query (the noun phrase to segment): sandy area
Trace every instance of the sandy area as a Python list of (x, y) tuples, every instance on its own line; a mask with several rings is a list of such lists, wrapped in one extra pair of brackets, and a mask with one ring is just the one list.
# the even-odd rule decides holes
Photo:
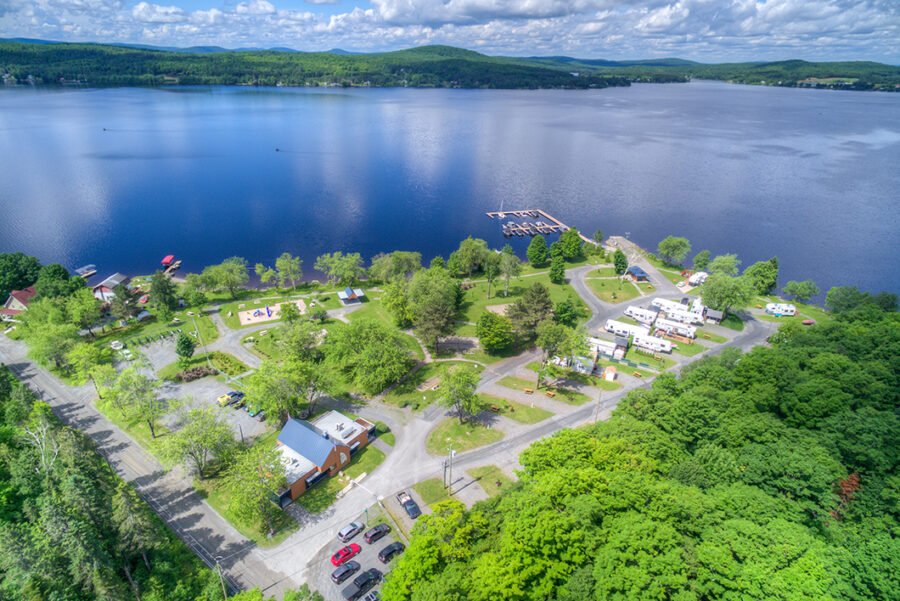
[[(247, 325), (267, 322), (279, 319), (281, 306), (288, 302), (275, 305), (270, 305), (267, 313), (266, 307), (241, 311), (237, 314), (241, 325)], [(306, 305), (304, 300), (293, 301), (302, 314), (306, 312)]]
[(506, 303), (508, 304), (491, 305), (486, 307), (487, 310), (496, 314), (501, 315), (505, 315), (507, 307), (512, 303)]

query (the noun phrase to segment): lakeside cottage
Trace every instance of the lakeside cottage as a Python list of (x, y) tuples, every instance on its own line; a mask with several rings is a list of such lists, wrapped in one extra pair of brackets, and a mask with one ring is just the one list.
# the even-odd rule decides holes
[(350, 463), (352, 455), (367, 445), (374, 436), (375, 425), (362, 418), (352, 419), (337, 411), (330, 411), (311, 421), (290, 418), (278, 436), (278, 448), (285, 466), (288, 485), (286, 490), (279, 492), (279, 503), (282, 508), (296, 500), (317, 482), (327, 476), (333, 476)]
[(103, 302), (110, 302), (115, 296), (114, 290), (116, 286), (127, 283), (130, 279), (128, 276), (120, 273), (115, 273), (93, 287), (92, 289), (94, 297)]
[(5, 302), (2, 309), (0, 309), (0, 317), (5, 321), (12, 321), (18, 315), (27, 310), (29, 303), (37, 293), (33, 285), (21, 290), (13, 290)]

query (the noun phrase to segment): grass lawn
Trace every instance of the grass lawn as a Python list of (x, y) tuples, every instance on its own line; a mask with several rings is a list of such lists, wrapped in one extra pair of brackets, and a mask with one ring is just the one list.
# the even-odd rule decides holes
[(755, 318), (775, 323), (800, 322), (807, 319), (811, 319), (818, 323), (822, 323), (833, 319), (833, 315), (828, 312), (823, 308), (816, 305), (802, 303), (795, 301), (787, 301), (774, 296), (757, 297), (754, 304), (758, 306), (765, 307), (765, 303), (786, 303), (793, 304), (797, 309), (796, 315), (779, 317), (767, 314), (755, 315)]
[(659, 268), (657, 268), (662, 275), (672, 283), (677, 285), (680, 281), (681, 282), (685, 280), (685, 278), (681, 276), (680, 271), (676, 271), (668, 268)]
[(602, 301), (610, 303), (619, 303), (639, 297), (639, 292), (631, 282), (615, 279), (594, 279), (586, 278), (586, 282), (591, 288), (597, 297)]
[(677, 347), (672, 351), (684, 356), (693, 357), (709, 349), (710, 348), (699, 343), (695, 342), (694, 344), (677, 343)]
[(434, 378), (443, 379), (447, 370), (453, 367), (463, 365), (472, 367), (477, 370), (479, 374), (483, 371), (483, 367), (466, 362), (456, 361), (443, 361), (435, 363), (430, 363), (423, 366), (384, 397), (384, 402), (402, 407), (410, 407), (414, 410), (420, 410), (434, 402), (444, 393), (439, 382), (437, 390), (428, 389), (423, 391), (418, 390), (419, 386)]
[(524, 389), (529, 389), (534, 390), (536, 386), (536, 380), (527, 380), (514, 376), (506, 376), (497, 382), (500, 385), (511, 389), (521, 391)]
[[(581, 308), (584, 315), (589, 315), (589, 311), (569, 284), (551, 284), (548, 273), (533, 276), (514, 278), (510, 281), (509, 296), (503, 296), (504, 282), (500, 280), (496, 281), (491, 290), (492, 297), (487, 299), (487, 282), (481, 282), (474, 284), (472, 288), (466, 291), (460, 312), (457, 317), (459, 322), (457, 330), (457, 334), (463, 334), (459, 331), (469, 323), (476, 323), (487, 306), (507, 304), (515, 302), (523, 294), (525, 290), (536, 282), (540, 282), (549, 290), (551, 299), (557, 303), (569, 298)], [(472, 331), (468, 329), (462, 331)]]
[(552, 416), (553, 413), (538, 407), (533, 407), (491, 395), (482, 394), (480, 397), (488, 406), (495, 406), (500, 409), (499, 414), (521, 423), (532, 424), (539, 422)]
[(556, 388), (555, 390), (556, 394), (555, 399), (570, 405), (580, 406), (590, 401), (591, 399), (588, 395), (572, 389), (564, 388)]
[[(238, 300), (233, 300), (220, 305), (220, 313), (226, 325), (232, 329), (239, 329), (246, 326), (241, 325), (238, 315), (239, 311), (259, 309), (286, 301), (303, 299), (309, 310), (314, 304), (327, 310), (339, 308), (341, 304), (333, 287), (319, 288), (313, 284), (306, 283), (299, 286), (294, 290), (267, 289), (262, 291), (252, 290), (245, 291)], [(267, 323), (278, 324), (283, 322), (280, 318)]]
[(415, 484), (412, 488), (421, 496), (424, 503), (430, 506), (449, 498), (447, 491), (442, 481), (436, 478), (432, 478)]
[(599, 379), (596, 383), (595, 386), (605, 391), (613, 391), (617, 390), (622, 387), (622, 383), (618, 380), (612, 381), (608, 381), (603, 379)]
[(732, 313), (728, 313), (725, 318), (720, 324), (723, 327), (740, 332), (744, 329), (744, 324), (742, 320), (737, 316)]
[(488, 465), (467, 470), (468, 475), (475, 479), (485, 492), (492, 497), (500, 493), (502, 488), (508, 488), (515, 482), (510, 478), (496, 466)]
[(639, 373), (641, 378), (651, 378), (657, 375), (657, 374), (641, 369), (632, 367), (628, 365), (607, 360), (602, 360), (598, 362), (601, 367), (612, 366), (616, 367), (618, 373), (633, 376), (634, 373)]
[(711, 332), (701, 327), (696, 329), (698, 339), (709, 340), (715, 343), (722, 343), (727, 342), (728, 339), (725, 337)]
[[(242, 339), (242, 343), (247, 344), (250, 351), (263, 359), (277, 359), (280, 355), (280, 350), (278, 344), (284, 328), (276, 322), (271, 329), (262, 330), (249, 334)], [(265, 334), (260, 333), (265, 332)]]
[(429, 434), (426, 443), (426, 449), (429, 454), (437, 456), (444, 455), (450, 446), (459, 453), (487, 445), (501, 440), (504, 436), (503, 432), (495, 429), (490, 429), (477, 423), (467, 422), (462, 424), (455, 418), (448, 418), (440, 422)]
[(210, 505), (244, 536), (253, 541), (261, 548), (277, 546), (299, 527), (298, 522), (282, 511), (278, 513), (275, 522), (275, 534), (270, 538), (262, 531), (264, 527), (238, 519), (229, 509), (231, 494), (225, 487), (221, 486), (221, 480), (217, 478), (209, 478), (205, 480), (194, 479), (194, 488)]
[(218, 351), (210, 353), (199, 354), (191, 357), (190, 361), (186, 367), (177, 362), (165, 366), (158, 371), (157, 375), (160, 379), (175, 380), (178, 373), (190, 368), (205, 365), (208, 357), (212, 366), (227, 375), (233, 377), (245, 373), (251, 368), (232, 355)]
[(122, 412), (110, 403), (106, 401), (98, 399), (96, 403), (97, 409), (110, 421), (133, 439), (145, 450), (149, 452), (167, 467), (171, 467), (171, 462), (164, 462), (161, 456), (161, 441), (169, 431), (162, 424), (156, 424), (155, 429), (157, 437), (153, 439), (148, 425), (145, 421), (131, 414), (122, 415)]
[(173, 314), (180, 321), (164, 323), (154, 318), (143, 322), (130, 324), (123, 328), (106, 327), (102, 330), (95, 330), (96, 337), (93, 342), (100, 346), (107, 346), (113, 341), (120, 341), (127, 347), (132, 348), (155, 341), (168, 334), (171, 340), (176, 340), (178, 332), (183, 332), (199, 343), (207, 344), (218, 338), (219, 333), (211, 318), (205, 314), (201, 315), (188, 316), (185, 311), (180, 311)]
[(395, 436), (388, 425), (380, 421), (375, 422), (378, 439), (392, 447), (396, 444)]
[(384, 453), (370, 444), (356, 454), (348, 466), (342, 471), (348, 478), (342, 479), (337, 476), (323, 478), (322, 482), (318, 483), (299, 498), (296, 502), (312, 513), (316, 514), (320, 513), (332, 505), (336, 499), (339, 492), (349, 484), (349, 480), (357, 477), (364, 473), (369, 474), (382, 463), (385, 458)]
[(636, 320), (626, 315), (615, 317), (615, 320), (623, 323), (627, 323), (633, 325), (644, 325)]
[(645, 364), (653, 369), (657, 369), (661, 371), (675, 365), (675, 361), (663, 355), (659, 355), (659, 359), (656, 359), (653, 355), (649, 355), (637, 352), (637, 348), (631, 347), (626, 353), (625, 358), (637, 364)]
[(611, 278), (617, 278), (619, 274), (617, 274), (614, 267), (602, 267), (588, 273), (586, 277), (591, 278), (597, 277), (604, 278), (610, 277)]

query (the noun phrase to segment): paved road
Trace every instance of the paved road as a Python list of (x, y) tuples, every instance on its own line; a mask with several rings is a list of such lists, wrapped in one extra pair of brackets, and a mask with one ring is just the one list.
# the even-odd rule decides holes
[(27, 359), (25, 345), (2, 336), (0, 340), (0, 360), (50, 405), (63, 422), (86, 433), (120, 476), (132, 484), (179, 536), (208, 564), (214, 564), (216, 556), (225, 557), (221, 564), (233, 583), (242, 588), (268, 585), (273, 582), (282, 583), (272, 591), (278, 592), (300, 584), (289, 580), (266, 564), (253, 544), (245, 538), (193, 491), (189, 478), (180, 470), (166, 471), (158, 461), (96, 410), (91, 401), (96, 396), (91, 386), (76, 387), (63, 385), (59, 380)]
[[(67, 387), (25, 358), (25, 346), (0, 337), (0, 358), (54, 406), (64, 421), (89, 433), (120, 474), (135, 485), (151, 502), (165, 520), (205, 559), (219, 556), (229, 575), (242, 587), (260, 586), (267, 594), (279, 595), (284, 589), (312, 579), (309, 570), (322, 570), (320, 565), (307, 566), (324, 546), (331, 544), (338, 529), (363, 513), (365, 509), (422, 480), (442, 476), (442, 458), (430, 456), (424, 451), (428, 433), (447, 412), (438, 408), (417, 415), (376, 401), (353, 409), (371, 419), (386, 422), (395, 434), (397, 443), (382, 465), (322, 514), (312, 516), (295, 507), (294, 514), (302, 524), (301, 529), (275, 548), (261, 550), (245, 539), (192, 491), (189, 481), (178, 472), (165, 473), (157, 461), (97, 412), (89, 402), (93, 395), (91, 389)], [(561, 430), (608, 417), (627, 392), (651, 382), (630, 381), (622, 390), (602, 394), (600, 403), (562, 408), (558, 414), (526, 430), (517, 432), (495, 444), (457, 455), (454, 468), (460, 474), (472, 467), (489, 464), (507, 468), (518, 465), (518, 455), (533, 442)], [(746, 350), (763, 342), (778, 324), (751, 320), (732, 340), (691, 358), (678, 357), (679, 367), (730, 346)], [(621, 307), (600, 302), (583, 281), (592, 265), (568, 270), (572, 285), (592, 310), (589, 328), (594, 329)], [(223, 335), (209, 346), (232, 353), (255, 367), (260, 360), (243, 348), (239, 340), (248, 333), (272, 325), (268, 324), (233, 331), (226, 328), (216, 313), (212, 314)], [(536, 350), (494, 364), (485, 370), (480, 389), (494, 385), (501, 377), (515, 372), (540, 356)], [(660, 295), (682, 294), (657, 273), (669, 286), (657, 286)], [(653, 268), (645, 261), (641, 263), (653, 277)], [(236, 350), (243, 349), (250, 357)]]

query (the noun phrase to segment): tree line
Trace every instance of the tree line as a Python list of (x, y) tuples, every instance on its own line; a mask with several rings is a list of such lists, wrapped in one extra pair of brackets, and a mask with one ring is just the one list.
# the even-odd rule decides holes
[(900, 316), (865, 301), (837, 312), (835, 320), (809, 328), (789, 323), (773, 339), (773, 345), (742, 354), (734, 348), (686, 367), (680, 377), (664, 373), (650, 387), (630, 392), (607, 422), (564, 431), (532, 445), (520, 457), (519, 483), (469, 510), (453, 499), (435, 506), (434, 514), (418, 519), (409, 545), (381, 591), (385, 601), (508, 601), (533, 600), (578, 601), (616, 599), (875, 601), (896, 598), (898, 589), (900, 494), (900, 372), (895, 361), (900, 351)]

